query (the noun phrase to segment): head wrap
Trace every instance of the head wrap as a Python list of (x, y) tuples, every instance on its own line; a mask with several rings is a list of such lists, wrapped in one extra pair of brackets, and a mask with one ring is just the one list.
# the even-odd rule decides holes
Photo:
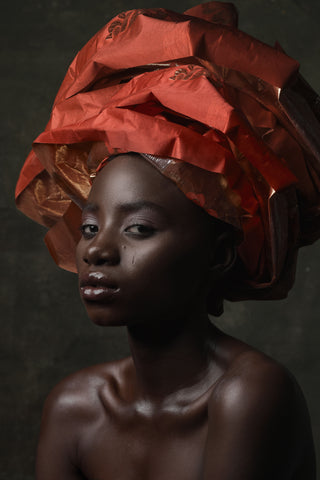
[(57, 265), (75, 272), (74, 248), (79, 236), (79, 215), (91, 187), (90, 177), (112, 155), (128, 152), (143, 153), (148, 160), (165, 175), (175, 182), (185, 195), (212, 215), (242, 231), (243, 240), (238, 247), (238, 261), (226, 285), (225, 297), (232, 299), (257, 298), (279, 298), (285, 296), (293, 283), (298, 247), (316, 240), (320, 232), (319, 190), (320, 154), (319, 98), (298, 73), (298, 63), (283, 53), (280, 47), (270, 47), (237, 29), (237, 13), (232, 4), (211, 2), (193, 8), (181, 14), (162, 9), (138, 9), (119, 14), (97, 33), (76, 56), (69, 68), (55, 100), (49, 123), (33, 144), (33, 148), (22, 169), (16, 189), (17, 206), (28, 216), (49, 228), (45, 241)]

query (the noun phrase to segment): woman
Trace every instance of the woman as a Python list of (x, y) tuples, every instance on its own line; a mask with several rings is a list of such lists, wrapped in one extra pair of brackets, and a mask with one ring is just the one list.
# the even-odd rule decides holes
[[(18, 206), (33, 218), (52, 228), (46, 242), (58, 264), (74, 270), (73, 245), (77, 241), (78, 215), (82, 209), (81, 235), (76, 260), (82, 298), (91, 320), (100, 325), (126, 325), (132, 356), (119, 362), (96, 367), (77, 373), (57, 386), (46, 403), (38, 452), (37, 473), (39, 479), (175, 478), (192, 479), (315, 478), (312, 439), (306, 405), (294, 380), (280, 365), (248, 346), (220, 332), (209, 321), (206, 313), (221, 314), (223, 298), (278, 298), (285, 295), (292, 284), (297, 248), (319, 237), (316, 209), (319, 203), (317, 125), (313, 110), (301, 102), (296, 90), (305, 91), (312, 107), (314, 94), (297, 75), (297, 64), (292, 59), (235, 29), (236, 14), (229, 4), (210, 3), (181, 15), (161, 10), (140, 10), (121, 14), (94, 37), (75, 58), (60, 89), (47, 130), (37, 139), (17, 185)], [(157, 46), (150, 40), (157, 31)], [(96, 176), (91, 191), (88, 179)], [(305, 128), (298, 125), (302, 114)]]

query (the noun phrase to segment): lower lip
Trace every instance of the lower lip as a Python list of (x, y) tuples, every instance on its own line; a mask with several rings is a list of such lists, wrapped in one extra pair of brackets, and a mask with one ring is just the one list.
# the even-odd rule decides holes
[(97, 287), (93, 286), (83, 286), (85, 287), (80, 287), (80, 290), (82, 298), (87, 301), (94, 302), (107, 302), (114, 298), (115, 296), (119, 291), (119, 289), (110, 288), (101, 286)]

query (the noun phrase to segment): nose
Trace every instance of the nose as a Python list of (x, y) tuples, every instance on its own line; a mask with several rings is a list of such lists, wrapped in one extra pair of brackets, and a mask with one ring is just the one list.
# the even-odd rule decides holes
[(101, 235), (102, 236), (97, 235), (94, 239), (91, 240), (83, 252), (83, 261), (89, 265), (117, 265), (120, 261), (120, 253), (116, 243), (115, 239)]

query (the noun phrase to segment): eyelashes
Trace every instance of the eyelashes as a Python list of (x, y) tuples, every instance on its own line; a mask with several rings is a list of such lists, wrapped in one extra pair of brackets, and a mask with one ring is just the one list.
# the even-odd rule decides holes
[[(152, 236), (155, 233), (156, 229), (152, 226), (146, 224), (140, 223), (134, 223), (124, 228), (124, 233), (125, 233), (133, 237), (137, 237), (144, 238)], [(80, 226), (80, 231), (84, 239), (90, 239), (96, 236), (100, 228), (95, 224), (85, 223)]]
[(125, 232), (135, 236), (144, 237), (148, 237), (154, 234), (155, 232), (155, 228), (149, 225), (136, 223), (127, 227), (125, 230)]
[(80, 226), (80, 231), (82, 235), (85, 239), (89, 239), (94, 237), (98, 231), (98, 226), (93, 224), (84, 224)]

